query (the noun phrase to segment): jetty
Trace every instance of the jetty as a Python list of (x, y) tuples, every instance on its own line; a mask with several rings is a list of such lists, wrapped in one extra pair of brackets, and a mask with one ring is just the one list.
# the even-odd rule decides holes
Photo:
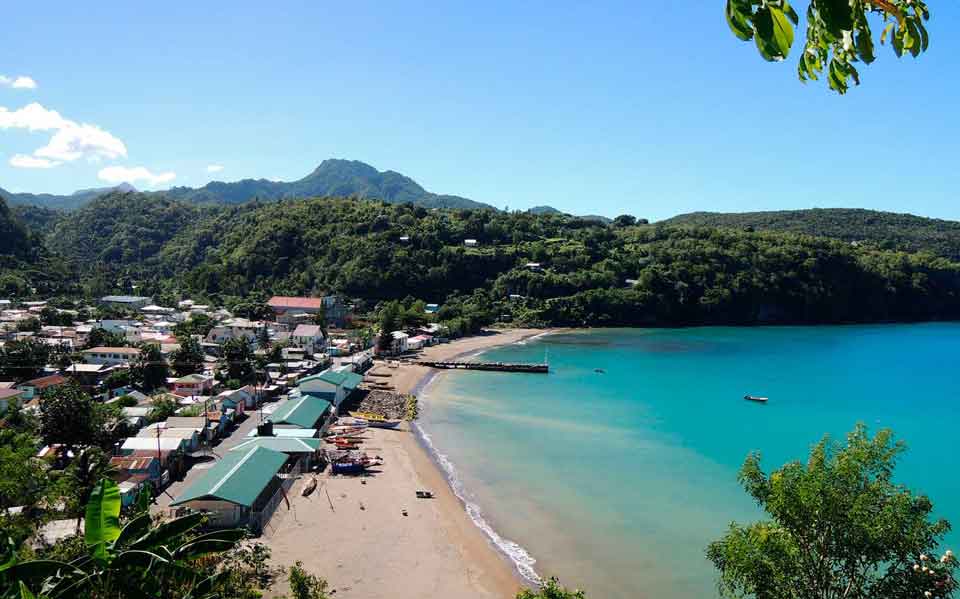
[(488, 362), (466, 361), (416, 361), (415, 364), (423, 366), (441, 369), (452, 369), (475, 370), (506, 372), (535, 373), (549, 373), (549, 365), (546, 363), (541, 364), (521, 363)]

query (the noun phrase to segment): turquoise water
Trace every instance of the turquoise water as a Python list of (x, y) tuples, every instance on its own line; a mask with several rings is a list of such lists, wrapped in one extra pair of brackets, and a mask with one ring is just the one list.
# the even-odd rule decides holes
[[(872, 429), (891, 426), (910, 448), (897, 470), (897, 480), (931, 496), (937, 513), (960, 526), (960, 480), (956, 475), (953, 445), (960, 411), (957, 360), (960, 355), (960, 323), (872, 326), (600, 330), (548, 336), (484, 353), (484, 360), (541, 361), (549, 353), (550, 375), (456, 372), (439, 378), (427, 387), (420, 425), (453, 474), (477, 521), (491, 526), (507, 550), (523, 561), (528, 552), (538, 575), (556, 575), (566, 584), (586, 588), (593, 597), (703, 598), (717, 596), (713, 568), (704, 558), (704, 547), (723, 532), (730, 521), (755, 519), (760, 514), (736, 483), (736, 471), (749, 451), (761, 450), (765, 470), (806, 456), (811, 445), (825, 433), (841, 436), (861, 420)], [(747, 393), (771, 397), (767, 406), (742, 400)], [(956, 547), (960, 533), (947, 539)]]

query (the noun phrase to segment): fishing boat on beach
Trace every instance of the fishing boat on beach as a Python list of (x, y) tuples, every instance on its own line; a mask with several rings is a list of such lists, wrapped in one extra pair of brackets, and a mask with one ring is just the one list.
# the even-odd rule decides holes
[(393, 429), (398, 427), (401, 421), (402, 420), (392, 420), (375, 413), (365, 412), (349, 412), (350, 416), (367, 421), (368, 425), (372, 427)]
[(746, 400), (760, 403), (764, 403), (768, 402), (768, 398), (767, 397), (763, 397), (750, 395), (745, 395), (744, 398)]

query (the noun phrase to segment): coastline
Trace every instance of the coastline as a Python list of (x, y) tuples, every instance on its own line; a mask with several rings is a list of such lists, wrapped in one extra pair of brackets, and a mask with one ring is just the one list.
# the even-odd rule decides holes
[[(338, 597), (411, 599), (429, 596), (511, 599), (528, 583), (521, 575), (516, 563), (481, 529), (468, 512), (466, 503), (456, 494), (447, 475), (426, 446), (415, 423), (398, 430), (370, 429), (364, 447), (368, 453), (382, 456), (385, 464), (362, 477), (319, 475), (317, 490), (306, 498), (300, 494), (310, 477), (303, 477), (288, 491), (289, 509), (278, 508), (260, 540), (271, 549), (273, 562), (291, 564), (300, 560), (306, 569), (326, 579)], [(557, 331), (533, 328), (490, 332), (423, 349), (424, 359), (453, 359)], [(399, 393), (421, 392), (438, 373), (435, 369), (404, 363), (394, 368), (380, 361), (368, 372), (380, 374)], [(280, 597), (287, 584), (281, 579), (265, 597)], [(432, 490), (433, 499), (416, 499), (415, 490)]]

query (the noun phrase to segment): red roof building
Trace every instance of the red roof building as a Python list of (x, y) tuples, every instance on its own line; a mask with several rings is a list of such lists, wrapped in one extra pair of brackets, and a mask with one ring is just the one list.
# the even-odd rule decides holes
[(274, 296), (269, 300), (268, 304), (276, 312), (281, 313), (289, 310), (308, 311), (318, 311), (323, 307), (324, 303), (323, 298), (300, 297)]

